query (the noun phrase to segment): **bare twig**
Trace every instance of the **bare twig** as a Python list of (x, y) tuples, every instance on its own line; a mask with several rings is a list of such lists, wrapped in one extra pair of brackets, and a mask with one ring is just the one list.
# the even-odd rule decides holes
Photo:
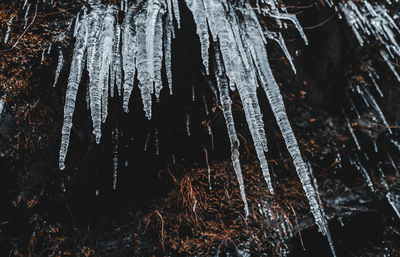
[(35, 12), (32, 20), (28, 26), (26, 27), (24, 31), (18, 38), (11, 48), (4, 50), (0, 51), (0, 53), (2, 53), (7, 52), (12, 50), (17, 46), (19, 42), (24, 36), (27, 32), (31, 26), (32, 26), (36, 19), (38, 11), (38, 3), (36, 3), (35, 8)]

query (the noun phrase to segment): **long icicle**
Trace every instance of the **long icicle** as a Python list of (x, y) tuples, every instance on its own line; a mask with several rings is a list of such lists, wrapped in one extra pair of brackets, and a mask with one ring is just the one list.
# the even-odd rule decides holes
[(88, 39), (87, 24), (89, 18), (85, 15), (79, 22), (79, 27), (78, 32), (79, 36), (77, 37), (73, 53), (67, 87), (64, 110), (64, 120), (62, 128), (61, 144), (59, 154), (59, 166), (60, 170), (65, 170), (65, 160), (68, 149), (70, 138), (71, 129), (73, 124), (73, 114), (75, 109), (75, 105), (78, 89), (82, 75), (83, 68), (85, 55)]
[[(225, 72), (222, 64), (219, 62), (220, 58), (217, 58), (215, 65), (215, 71), (218, 89), (226, 125), (230, 141), (231, 147), (231, 156), (233, 167), (237, 177), (242, 200), (244, 204), (244, 208), (246, 216), (250, 215), (249, 214), (249, 210), (245, 192), (244, 184), (240, 161), (240, 154), (239, 149), (240, 143), (237, 137), (232, 111), (232, 102), (229, 95), (229, 88), (227, 79), (224, 74)], [(220, 55), (219, 49), (215, 46), (215, 54)]]

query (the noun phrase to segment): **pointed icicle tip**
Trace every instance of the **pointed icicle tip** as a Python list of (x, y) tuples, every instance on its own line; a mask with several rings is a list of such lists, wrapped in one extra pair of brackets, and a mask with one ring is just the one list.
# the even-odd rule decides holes
[(59, 163), (59, 168), (60, 170), (64, 170), (65, 168), (65, 162), (63, 158), (60, 158)]

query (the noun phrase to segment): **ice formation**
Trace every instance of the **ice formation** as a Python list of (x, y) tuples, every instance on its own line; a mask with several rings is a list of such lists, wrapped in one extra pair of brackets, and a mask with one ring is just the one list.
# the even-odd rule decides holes
[[(400, 35), (400, 30), (394, 20), (393, 16), (386, 7), (387, 4), (391, 5), (392, 1), (385, 1), (388, 3), (385, 3), (378, 1), (371, 3), (366, 0), (362, 1), (357, 1), (349, 0), (338, 4), (339, 9), (345, 18), (352, 30), (357, 40), (361, 46), (371, 43), (371, 41), (379, 42), (382, 46), (381, 51), (381, 56), (393, 73), (398, 81), (400, 81), (400, 76), (392, 63), (394, 59), (400, 57), (400, 46), (396, 39)], [(398, 2), (398, 0), (394, 0), (394, 2)]]
[(381, 183), (384, 188), (386, 191), (386, 197), (388, 201), (388, 202), (391, 206), (399, 219), (400, 219), (400, 200), (398, 195), (392, 193), (385, 179), (385, 176), (381, 168), (379, 166), (378, 169), (380, 175)]
[(11, 31), (11, 27), (14, 19), (15, 19), (15, 16), (12, 16), (7, 23), (7, 29), (4, 39), (4, 43), (6, 44), (8, 42)]
[(319, 193), (318, 185), (316, 177), (314, 176), (312, 166), (310, 162), (306, 162), (308, 170), (310, 173), (315, 191), (317, 192), (317, 198), (320, 208), (321, 213), (323, 214), (322, 219), (324, 223), (327, 230), (327, 237), (330, 248), (332, 253), (334, 257), (336, 257), (336, 253), (331, 235), (329, 231), (328, 223), (326, 217), (324, 209), (322, 207), (322, 202), (320, 198)]
[[(343, 17), (349, 26), (360, 46), (372, 46), (379, 51), (376, 52), (386, 64), (389, 69), (393, 74), (395, 79), (400, 82), (399, 68), (396, 62), (400, 56), (400, 45), (398, 41), (400, 34), (400, 30), (398, 25), (399, 17), (397, 12), (398, 0), (390, 1), (373, 1), (363, 0), (361, 1), (349, 0), (347, 1), (337, 1), (336, 7), (334, 1), (326, 1), (331, 7), (335, 6), (339, 13), (339, 17)], [(379, 75), (375, 72), (373, 67), (369, 66), (365, 72), (365, 83), (357, 81), (355, 85), (351, 85), (352, 92), (358, 94), (363, 102), (373, 123), (383, 122), (382, 127), (386, 128), (390, 135), (394, 135), (392, 128), (387, 121), (377, 101), (374, 96), (376, 94), (383, 99), (384, 95), (379, 85), (380, 79)], [(374, 192), (375, 190), (373, 182), (362, 162), (356, 153), (353, 158), (348, 157), (350, 161), (361, 174), (370, 190)], [(352, 127), (350, 120), (344, 112), (347, 125), (350, 133), (358, 149), (361, 150), (360, 144)], [(357, 113), (357, 119), (361, 118), (359, 111), (356, 109), (350, 95), (347, 95), (352, 110)], [(398, 174), (397, 167), (390, 155), (391, 154), (387, 154), (389, 162), (394, 167), (397, 176)], [(396, 148), (400, 149), (398, 142), (390, 136), (390, 141)], [(385, 188), (387, 185), (383, 178), (383, 173), (378, 165), (381, 176), (381, 183)], [(376, 139), (372, 141), (375, 153), (381, 150), (377, 148)], [(365, 160), (369, 160), (368, 155), (363, 151)], [(393, 198), (387, 196), (390, 204)], [(392, 7), (394, 7), (395, 12), (391, 12)]]
[[(127, 113), (130, 99), (137, 75), (137, 84), (141, 94), (145, 116), (150, 120), (152, 116), (152, 96), (158, 100), (162, 89), (161, 70), (163, 58), (170, 92), (172, 93), (171, 56), (171, 41), (175, 33), (174, 25), (181, 26), (179, 3), (185, 3), (192, 14), (201, 46), (201, 54), (207, 80), (215, 95), (219, 95), (231, 145), (233, 166), (239, 182), (241, 196), (244, 202), (246, 215), (249, 215), (239, 156), (239, 144), (233, 118), (230, 95), (231, 91), (237, 91), (242, 102), (245, 115), (264, 177), (270, 193), (274, 193), (272, 182), (265, 153), (268, 149), (263, 119), (256, 90), (259, 86), (264, 90), (282, 134), (307, 197), (319, 231), (329, 236), (327, 225), (309, 170), (307, 170), (288, 119), (279, 87), (271, 70), (265, 45), (268, 37), (279, 44), (295, 72), (292, 61), (281, 34), (269, 32), (259, 23), (257, 14), (271, 17), (282, 28), (286, 28), (286, 22), (292, 23), (307, 44), (307, 39), (295, 15), (289, 13), (281, 3), (278, 7), (273, 0), (263, 0), (258, 14), (247, 1), (238, 1), (235, 5), (225, 0), (189, 0), (178, 2), (178, 0), (152, 0), (139, 2), (128, 7), (124, 1), (125, 19), (121, 26), (117, 21), (118, 10), (115, 6), (91, 3), (89, 8), (85, 8), (77, 18), (74, 33), (76, 39), (67, 87), (59, 162), (60, 169), (64, 169), (71, 131), (76, 98), (83, 70), (87, 70), (89, 76), (87, 99), (90, 109), (96, 142), (100, 144), (101, 134), (101, 124), (106, 121), (108, 112), (108, 98), (114, 96), (114, 89), (123, 96), (123, 108)], [(215, 76), (219, 93), (214, 88), (210, 79), (211, 74)], [(212, 45), (214, 52), (214, 62), (210, 64), (209, 49)], [(190, 136), (190, 116), (186, 113), (187, 132)], [(114, 130), (113, 136), (118, 138), (118, 133)]]
[(63, 54), (61, 49), (59, 49), (58, 63), (57, 65), (55, 77), (53, 85), (53, 87), (55, 87), (57, 83), (59, 77), (64, 64), (64, 59)]
[(5, 103), (3, 99), (0, 99), (0, 122), (2, 121), (3, 117), (3, 115), (5, 107)]
[(113, 126), (112, 135), (113, 155), (113, 189), (115, 190), (117, 187), (118, 172), (119, 162), (119, 129), (118, 120), (115, 120)]

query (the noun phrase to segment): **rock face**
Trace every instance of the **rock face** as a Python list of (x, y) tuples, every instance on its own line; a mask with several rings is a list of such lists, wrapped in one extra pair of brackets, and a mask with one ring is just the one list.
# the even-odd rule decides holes
[[(300, 184), (280, 134), (270, 132), (278, 130), (267, 104), (266, 96), (259, 90), (260, 103), (270, 140), (268, 158), (272, 180), (277, 183), (275, 196), (269, 195), (254, 152), (238, 95), (232, 94), (233, 112), (241, 146), (241, 158), (250, 214), (245, 222), (243, 215), (243, 207), (235, 174), (229, 161), (231, 155), (223, 114), (218, 106), (214, 105), (215, 96), (200, 72), (203, 62), (195, 24), (188, 10), (181, 10), (181, 27), (172, 43), (172, 70), (175, 94), (170, 97), (167, 89), (161, 92), (161, 102), (154, 102), (153, 119), (149, 122), (143, 114), (140, 93), (137, 87), (133, 89), (129, 115), (122, 112), (122, 98), (111, 101), (109, 121), (103, 125), (102, 145), (96, 145), (85, 102), (86, 90), (79, 90), (67, 170), (60, 172), (57, 168), (65, 89), (73, 50), (62, 40), (58, 41), (64, 52), (65, 64), (56, 87), (52, 88), (59, 55), (57, 47), (47, 44), (59, 35), (46, 34), (48, 30), (64, 30), (80, 3), (65, 4), (55, 0), (55, 5), (38, 6), (38, 21), (32, 25), (32, 35), (1, 59), (10, 62), (12, 55), (23, 54), (27, 63), (14, 60), (13, 64), (23, 66), (25, 71), (19, 75), (26, 80), (23, 88), (11, 92), (1, 87), (8, 99), (2, 110), (0, 100), (0, 186), (2, 211), (0, 218), (0, 256), (46, 256), (61, 255), (84, 256), (136, 256), (188, 254), (206, 256), (277, 254), (297, 256), (303, 254), (303, 246), (312, 256), (330, 255), (329, 245), (316, 229)], [(395, 231), (399, 229), (394, 209), (399, 203), (397, 196), (399, 180), (396, 173), (399, 157), (396, 141), (397, 132), (394, 127), (392, 136), (374, 116), (378, 117), (357, 91), (356, 86), (367, 82), (365, 68), (371, 60), (378, 63), (376, 70), (384, 82), (383, 99), (376, 91), (372, 91), (390, 124), (398, 124), (396, 101), (399, 97), (394, 74), (377, 59), (373, 49), (354, 50), (355, 40), (346, 24), (327, 9), (314, 7), (306, 10), (299, 18), (310, 43), (307, 48), (298, 40), (287, 45), (290, 52), (300, 51), (295, 59), (297, 76), (293, 75), (290, 66), (271, 43), (267, 47), (274, 73), (281, 86), (287, 110), (303, 155), (314, 171), (338, 256), (375, 254), (376, 249), (395, 256), (399, 250), (395, 242), (399, 239)], [(112, 190), (113, 176), (112, 132), (114, 119), (120, 121), (119, 176), (116, 190)], [(36, 34), (43, 35), (47, 55), (41, 61), (42, 49), (32, 45), (35, 56), (30, 56), (24, 47)], [(68, 10), (53, 17), (54, 23), (41, 23), (45, 13), (53, 13), (56, 8)], [(362, 166), (369, 175), (376, 191), (370, 192), (363, 177)], [(15, 81), (13, 66), (9, 65), (0, 75)], [(352, 128), (362, 151), (358, 151), (348, 127)], [(18, 37), (18, 27), (10, 34), (9, 45)], [(26, 10), (18, 10), (24, 3), (11, 5), (23, 17)], [(196, 100), (192, 101), (192, 82), (196, 84), (195, 90)], [(362, 231), (363, 239), (350, 231)], [(1, 3), (1, 14), (9, 8)], [(28, 18), (33, 19), (33, 4)], [(387, 182), (388, 188), (384, 188), (382, 178)], [(204, 110), (205, 104), (209, 110), (208, 116)], [(388, 192), (394, 205), (389, 204)], [(87, 74), (83, 74), (83, 81), (87, 80)]]

